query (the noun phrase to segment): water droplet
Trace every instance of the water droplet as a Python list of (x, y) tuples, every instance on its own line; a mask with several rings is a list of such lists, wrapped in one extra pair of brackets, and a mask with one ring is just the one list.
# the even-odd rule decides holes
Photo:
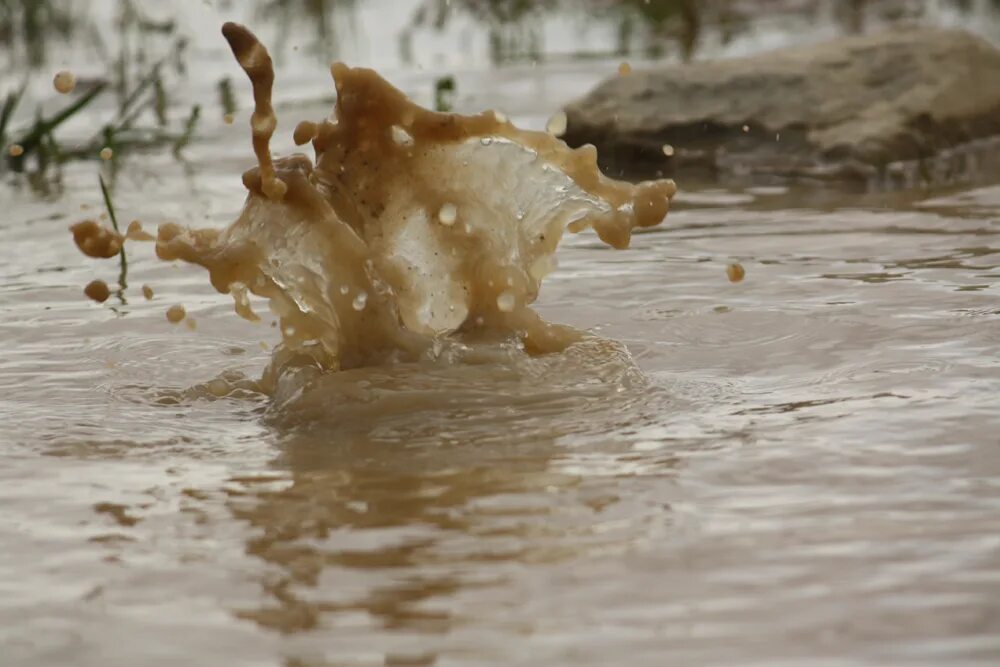
[(62, 94), (68, 94), (74, 90), (76, 83), (75, 75), (71, 71), (65, 70), (61, 70), (54, 75), (53, 83), (55, 90)]
[(110, 291), (107, 285), (104, 281), (98, 279), (88, 283), (84, 289), (85, 295), (97, 302), (102, 303), (108, 299), (110, 295)]
[(366, 307), (367, 300), (368, 296), (366, 292), (362, 291), (355, 297), (352, 303), (353, 309), (360, 312)]
[(457, 207), (451, 203), (444, 203), (441, 207), (438, 213), (438, 219), (444, 226), (450, 226), (454, 224), (457, 219)]
[(497, 298), (497, 306), (500, 311), (505, 312), (511, 312), (514, 308), (516, 304), (516, 296), (510, 291), (503, 291)]
[(170, 307), (166, 312), (166, 317), (169, 322), (176, 324), (183, 320), (186, 316), (186, 311), (182, 305), (177, 304)]
[(727, 276), (731, 283), (736, 283), (742, 281), (745, 276), (745, 270), (740, 263), (732, 263), (727, 266), (726, 270)]

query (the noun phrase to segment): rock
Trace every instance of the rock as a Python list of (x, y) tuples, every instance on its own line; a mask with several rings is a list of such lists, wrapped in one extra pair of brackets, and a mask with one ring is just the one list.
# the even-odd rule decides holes
[(607, 171), (641, 177), (655, 173), (693, 175), (707, 172), (716, 176), (846, 179), (868, 181), (907, 173), (908, 164), (926, 176), (930, 157), (946, 158), (945, 173), (964, 168), (954, 160), (981, 160), (983, 152), (997, 156), (996, 141), (973, 157), (963, 148), (1000, 133), (1000, 52), (984, 41), (963, 31), (907, 28), (741, 58), (663, 67), (610, 78), (566, 109), (568, 128), (564, 138), (571, 145), (595, 143)]

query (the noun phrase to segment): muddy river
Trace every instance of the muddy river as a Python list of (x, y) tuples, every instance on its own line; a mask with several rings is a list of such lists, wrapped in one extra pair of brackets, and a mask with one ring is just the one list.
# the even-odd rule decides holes
[[(81, 256), (66, 228), (105, 211), (96, 174), (109, 178), (119, 221), (221, 228), (236, 219), (247, 194), (239, 175), (251, 166), (249, 85), (218, 32), (227, 18), (249, 23), (271, 48), (277, 69), (275, 154), (291, 153), (295, 120), (326, 118), (335, 95), (325, 61), (373, 66), (416, 101), (431, 107), (442, 75), (453, 77), (453, 107), (465, 113), (497, 108), (519, 126), (541, 130), (553, 112), (628, 61), (684, 58), (684, 29), (662, 54), (648, 50), (655, 38), (637, 17), (622, 47), (624, 17), (604, 8), (587, 18), (557, 7), (504, 23), (483, 3), (195, 3), (176, 16), (153, 2), (134, 3), (145, 24), (95, 46), (91, 28), (48, 35), (43, 54), (8, 40), (4, 86), (26, 80), (44, 110), (66, 104), (52, 88), (52, 73), (68, 66), (81, 80), (113, 70), (117, 53), (164, 50), (183, 34), (184, 69), (172, 66), (167, 115), (182, 122), (194, 100), (202, 103), (200, 124), (178, 159), (169, 148), (119, 149), (114, 160), (68, 160), (55, 180), (3, 173), (0, 234), (0, 666), (224, 665), (311, 667), (342, 665), (992, 665), (1000, 656), (1000, 187), (989, 182), (929, 191), (861, 194), (776, 185), (720, 188), (683, 182), (663, 225), (636, 230), (628, 249), (612, 250), (591, 231), (564, 237), (534, 307), (543, 319), (587, 334), (561, 352), (532, 356), (516, 345), (458, 362), (445, 353), (318, 373), (263, 394), (256, 385), (283, 333), (264, 299), (249, 297), (260, 322), (241, 320), (199, 267), (156, 259), (153, 244), (128, 244), (127, 289), (118, 291), (120, 264)], [(790, 14), (722, 30), (706, 18), (693, 57), (731, 56), (848, 30), (832, 11), (816, 19)], [(923, 19), (966, 25), (1000, 38), (995, 4), (933, 2)], [(125, 18), (116, 3), (94, 3), (77, 20), (111, 35)], [(67, 122), (67, 137), (82, 136), (120, 103), (110, 95)], [(231, 77), (237, 122), (225, 123), (216, 88), (220, 78)], [(97, 278), (112, 286), (104, 304), (85, 298), (82, 287)], [(164, 313), (182, 304), (186, 320), (172, 324)], [(746, 275), (734, 283), (726, 270), (735, 263)]]

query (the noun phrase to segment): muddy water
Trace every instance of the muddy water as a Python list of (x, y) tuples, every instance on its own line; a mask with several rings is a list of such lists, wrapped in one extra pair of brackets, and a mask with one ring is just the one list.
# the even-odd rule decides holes
[[(589, 233), (566, 239), (535, 305), (544, 317), (596, 335), (559, 355), (527, 359), (516, 350), (460, 366), (433, 360), (324, 375), (283, 403), (233, 386), (261, 372), (280, 337), (265, 304), (254, 301), (261, 323), (241, 321), (199, 270), (157, 261), (151, 245), (131, 245), (128, 290), (99, 306), (81, 293), (92, 278), (117, 284), (118, 266), (81, 257), (65, 228), (102, 210), (91, 163), (67, 167), (61, 197), (42, 199), (18, 184), (4, 184), (6, 250), (0, 272), (0, 508), (0, 664), (6, 665), (690, 665), (994, 664), (1000, 652), (1000, 417), (998, 413), (1000, 322), (1000, 188), (841, 199), (781, 189), (681, 190), (665, 226), (634, 235), (630, 249), (614, 252)], [(234, 220), (245, 192), (237, 176), (252, 163), (245, 125), (219, 121), (182, 164), (157, 154), (127, 162), (115, 185), (120, 219), (222, 226)], [(566, 94), (559, 68), (536, 75), (537, 92), (510, 115), (537, 127)], [(484, 108), (516, 96), (517, 76), (484, 74)], [(305, 101), (283, 107), (293, 117), (323, 117), (329, 105)], [(163, 313), (181, 303), (197, 329), (169, 323)], [(741, 283), (729, 283), (725, 268), (737, 261), (747, 270)], [(395, 81), (421, 91), (424, 75)], [(291, 123), (278, 126), (289, 147)]]

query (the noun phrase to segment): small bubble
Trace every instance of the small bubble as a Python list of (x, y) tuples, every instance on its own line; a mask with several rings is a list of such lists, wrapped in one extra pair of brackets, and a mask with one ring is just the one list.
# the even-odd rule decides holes
[(564, 111), (558, 111), (549, 118), (546, 125), (546, 132), (554, 136), (559, 137), (563, 136), (567, 130), (568, 120)]
[(480, 327), (484, 325), (484, 318), (481, 316), (479, 316), (475, 318), (475, 322), (476, 326), (480, 326)]
[(352, 303), (353, 309), (357, 311), (362, 311), (366, 306), (368, 296), (366, 292), (362, 291), (355, 297)]
[(62, 94), (66, 94), (70, 93), (74, 90), (76, 83), (75, 75), (71, 72), (67, 70), (61, 70), (55, 74), (53, 81), (53, 85), (56, 91)]
[(668, 157), (672, 157), (675, 151), (673, 146), (669, 144), (664, 144), (662, 148), (663, 154)]
[(487, 146), (491, 145), (494, 141), (492, 137), (482, 137), (481, 139), (481, 143), (483, 146)]
[(340, 287), (339, 290), (342, 295), (347, 295), (349, 292), (349, 286), (345, 284)]
[(505, 312), (511, 312), (514, 308), (516, 304), (516, 297), (511, 291), (503, 291), (497, 298), (497, 306), (500, 311)]
[(290, 337), (294, 336), (296, 333), (295, 327), (291, 325), (288, 325), (284, 327), (283, 326), (282, 331), (283, 335)]
[(10, 157), (18, 157), (24, 154), (24, 149), (21, 145), (17, 144), (12, 144), (8, 150)]
[(176, 324), (182, 321), (186, 316), (186, 311), (182, 305), (176, 304), (167, 309), (166, 313), (166, 317), (169, 322)]
[(414, 138), (402, 127), (397, 125), (393, 125), (390, 131), (391, 137), (394, 143), (400, 146), (407, 147), (414, 145)]
[(441, 207), (438, 213), (438, 219), (444, 226), (451, 226), (457, 221), (457, 207), (451, 203), (444, 203)]
[(732, 263), (727, 266), (726, 271), (727, 276), (730, 282), (735, 283), (742, 281), (745, 276), (745, 269), (740, 263)]
[(751, 128), (747, 125), (745, 123), (742, 127), (742, 131), (745, 133), (748, 133), (750, 129)]
[(105, 161), (112, 159), (113, 155), (113, 150), (109, 147), (103, 147), (99, 154), (101, 159)]

